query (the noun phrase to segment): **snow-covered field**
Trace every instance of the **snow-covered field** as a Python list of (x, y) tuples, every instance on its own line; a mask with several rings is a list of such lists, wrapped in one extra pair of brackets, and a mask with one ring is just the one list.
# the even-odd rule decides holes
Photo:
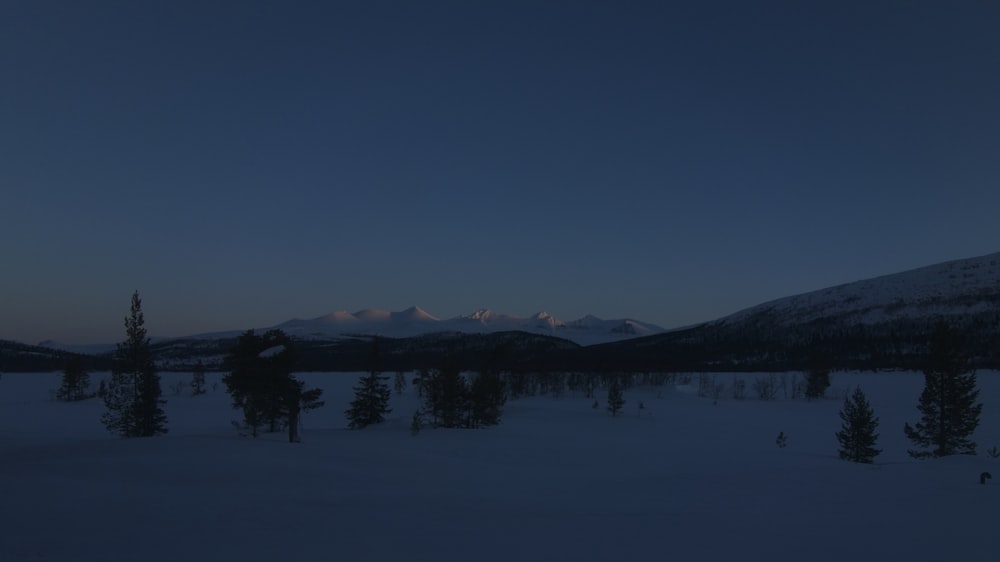
[[(981, 486), (978, 474), (988, 470), (1000, 478), (1000, 459), (987, 458), (984, 450), (1000, 443), (1000, 373), (979, 372), (983, 418), (976, 436), (981, 455), (915, 462), (907, 455), (902, 423), (917, 420), (916, 401), (923, 383), (919, 373), (834, 373), (832, 393), (840, 396), (860, 383), (881, 419), (881, 455), (874, 466), (851, 464), (837, 459), (840, 400), (732, 400), (729, 390), (716, 404), (683, 388), (627, 390), (626, 416), (613, 418), (579, 393), (509, 401), (501, 427), (478, 430), (430, 430), (411, 437), (408, 424), (418, 402), (411, 388), (393, 399), (394, 411), (385, 425), (358, 431), (348, 431), (343, 417), (357, 374), (307, 373), (299, 376), (325, 389), (326, 407), (305, 415), (303, 443), (292, 445), (276, 434), (254, 440), (238, 436), (229, 422), (237, 418), (221, 385), (203, 397), (172, 396), (169, 385), (190, 375), (162, 374), (171, 432), (165, 437), (123, 440), (108, 435), (100, 423), (102, 402), (60, 403), (49, 399), (60, 374), (3, 374), (0, 380), (0, 559), (4, 561), (350, 561), (699, 560), (820, 561), (824, 560), (991, 561), (999, 560), (1000, 479)], [(788, 447), (775, 446), (778, 431), (788, 434)], [(221, 376), (208, 374), (209, 386)]]

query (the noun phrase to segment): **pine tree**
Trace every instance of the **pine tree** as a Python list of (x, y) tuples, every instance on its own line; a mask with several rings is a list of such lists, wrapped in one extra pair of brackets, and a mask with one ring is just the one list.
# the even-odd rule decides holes
[(879, 421), (861, 389), (857, 387), (852, 395), (845, 399), (844, 405), (839, 415), (843, 423), (840, 431), (835, 434), (840, 444), (839, 458), (854, 462), (871, 464), (881, 451), (875, 447), (878, 437), (876, 431)]
[(388, 406), (391, 393), (391, 389), (387, 383), (388, 377), (381, 375), (378, 371), (372, 370), (366, 375), (359, 379), (358, 385), (354, 387), (355, 397), (345, 415), (349, 422), (348, 427), (352, 429), (361, 429), (365, 427), (383, 422), (386, 414), (392, 412)]
[(619, 376), (613, 376), (610, 381), (608, 386), (607, 409), (610, 412), (612, 416), (616, 416), (619, 411), (624, 407), (625, 401), (623, 397), (623, 386)]
[(129, 316), (125, 318), (126, 340), (117, 346), (112, 374), (104, 396), (106, 411), (102, 416), (102, 421), (109, 431), (122, 437), (145, 437), (167, 433), (167, 418), (162, 408), (165, 402), (161, 397), (160, 379), (155, 369), (147, 335), (138, 290), (132, 296)]
[(932, 337), (930, 353), (925, 361), (924, 374), (925, 386), (919, 398), (918, 407), (922, 419), (913, 426), (908, 423), (904, 426), (905, 435), (919, 447), (931, 450), (909, 450), (909, 454), (915, 458), (939, 457), (957, 454), (976, 454), (976, 444), (970, 438), (978, 425), (982, 404), (975, 403), (979, 393), (976, 384), (976, 373), (969, 367), (962, 354), (962, 346), (957, 336), (949, 326), (942, 322), (936, 326)]
[(373, 339), (369, 373), (358, 380), (358, 386), (354, 387), (355, 397), (345, 415), (349, 422), (348, 427), (352, 429), (361, 429), (365, 427), (383, 422), (386, 414), (392, 412), (388, 406), (391, 393), (390, 387), (387, 382), (389, 376), (382, 376), (379, 370), (379, 341), (377, 337)]
[(191, 396), (197, 396), (205, 393), (205, 368), (201, 361), (199, 360), (196, 365), (192, 374), (191, 387)]
[(67, 362), (63, 374), (60, 387), (57, 391), (57, 399), (63, 401), (77, 401), (92, 397), (94, 394), (88, 394), (88, 390), (90, 385), (89, 375), (85, 368), (83, 358), (79, 356), (72, 356)]

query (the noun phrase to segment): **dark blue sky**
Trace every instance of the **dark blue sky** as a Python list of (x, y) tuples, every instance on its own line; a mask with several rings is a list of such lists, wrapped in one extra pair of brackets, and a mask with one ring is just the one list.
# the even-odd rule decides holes
[(151, 334), (163, 336), (263, 326), (340, 309), (421, 307), (443, 318), (483, 308), (525, 316), (543, 309), (567, 321), (589, 313), (608, 318), (629, 316), (670, 327), (708, 320), (772, 298), (1000, 249), (1000, 6), (993, 2), (204, 2), (50, 2), (6, 1), (0, 8), (0, 187), (2, 191), (0, 339), (88, 342), (120, 340), (131, 291), (140, 290)]

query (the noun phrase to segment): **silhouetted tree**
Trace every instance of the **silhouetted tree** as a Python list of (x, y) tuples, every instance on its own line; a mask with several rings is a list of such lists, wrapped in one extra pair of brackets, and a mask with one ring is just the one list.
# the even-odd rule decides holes
[(379, 350), (378, 338), (374, 338), (371, 365), (369, 373), (359, 379), (358, 385), (354, 387), (355, 397), (345, 415), (349, 422), (348, 427), (352, 429), (359, 429), (383, 422), (386, 414), (392, 412), (388, 406), (391, 394), (387, 376), (382, 376), (377, 367)]
[(982, 404), (975, 403), (979, 393), (975, 373), (964, 358), (962, 344), (950, 326), (943, 322), (937, 324), (932, 337), (930, 353), (925, 360), (923, 369), (925, 384), (917, 405), (922, 418), (912, 428), (908, 422), (904, 427), (905, 434), (917, 446), (928, 450), (908, 450), (913, 458), (939, 457), (957, 454), (976, 454), (976, 444), (970, 438), (978, 425)]
[(60, 387), (57, 391), (57, 399), (63, 401), (78, 401), (94, 396), (88, 392), (90, 384), (89, 375), (86, 370), (83, 358), (79, 356), (71, 356), (68, 360), (64, 369)]
[(835, 434), (840, 444), (839, 454), (840, 458), (854, 462), (871, 464), (881, 451), (875, 447), (878, 437), (876, 431), (879, 421), (861, 389), (858, 386), (850, 397), (845, 398), (844, 405), (839, 415), (843, 423), (840, 431)]
[(623, 385), (619, 376), (612, 376), (608, 386), (607, 407), (608, 412), (610, 412), (612, 416), (616, 416), (619, 411), (624, 407), (625, 401), (623, 395)]
[(106, 411), (102, 416), (102, 421), (109, 431), (123, 437), (147, 437), (167, 432), (167, 418), (162, 408), (165, 403), (161, 398), (160, 380), (155, 368), (144, 323), (140, 297), (137, 290), (132, 297), (129, 317), (125, 317), (126, 340), (117, 346), (112, 374), (104, 396)]

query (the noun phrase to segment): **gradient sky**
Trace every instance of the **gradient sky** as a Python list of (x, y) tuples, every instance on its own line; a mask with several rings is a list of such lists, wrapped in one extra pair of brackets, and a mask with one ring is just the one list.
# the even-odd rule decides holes
[(539, 2), (288, 2), (57, 2), (17, 0), (0, 3), (0, 252), (0, 338), (34, 343), (47, 338), (75, 344), (120, 341), (132, 291), (140, 290), (150, 334), (164, 336), (264, 326), (341, 309), (422, 307), (439, 318), (482, 308), (526, 316), (543, 309), (566, 321), (590, 313), (607, 318), (631, 317), (671, 327), (709, 320), (770, 299), (1000, 249), (1000, 2)]

